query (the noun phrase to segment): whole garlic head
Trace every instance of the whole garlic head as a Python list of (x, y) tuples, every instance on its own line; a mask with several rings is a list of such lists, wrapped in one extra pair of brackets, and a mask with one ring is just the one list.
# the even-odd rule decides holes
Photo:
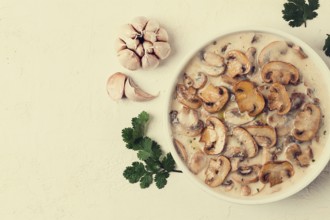
[(145, 69), (151, 69), (155, 68), (159, 65), (159, 61), (167, 58), (171, 52), (171, 48), (168, 42), (169, 38), (167, 32), (164, 28), (161, 28), (158, 22), (152, 19), (148, 19), (145, 17), (137, 17), (129, 24), (124, 25), (121, 29), (119, 37), (115, 42), (115, 46), (117, 53), (118, 58), (121, 64), (126, 68), (130, 70)]

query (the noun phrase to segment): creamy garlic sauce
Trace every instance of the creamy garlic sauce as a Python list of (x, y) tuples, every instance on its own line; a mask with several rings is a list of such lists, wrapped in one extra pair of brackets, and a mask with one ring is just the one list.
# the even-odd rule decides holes
[[(325, 137), (327, 127), (323, 125), (329, 125), (328, 117), (324, 116), (327, 110), (322, 103), (328, 102), (325, 84), (320, 78), (318, 73), (320, 71), (310, 58), (301, 59), (295, 50), (290, 48), (287, 53), (276, 58), (275, 61), (281, 61), (293, 64), (299, 70), (300, 76), (300, 83), (296, 86), (286, 86), (289, 95), (295, 92), (300, 92), (306, 94), (309, 88), (310, 97), (304, 103), (314, 102), (313, 98), (318, 98), (320, 103), (319, 105), (322, 113), (320, 128), (316, 137), (312, 141), (300, 143), (301, 148), (311, 147), (313, 154), (313, 159), (308, 167), (301, 167), (292, 163), (294, 167), (295, 173), (292, 177), (284, 180), (283, 183), (270, 187), (269, 183), (265, 184), (259, 182), (249, 184), (251, 191), (251, 196), (255, 197), (269, 194), (280, 191), (285, 188), (297, 182), (304, 177), (305, 173), (313, 171), (313, 162), (317, 161), (324, 147)], [(265, 46), (274, 41), (288, 41), (279, 36), (261, 32), (243, 32), (222, 37), (205, 47), (202, 51), (207, 51), (216, 53), (224, 57), (227, 52), (231, 50), (239, 50), (245, 53), (249, 47), (256, 47), (256, 63), (260, 52)], [(185, 146), (188, 157), (188, 165), (189, 159), (193, 153), (200, 150), (203, 151), (204, 144), (200, 142), (200, 135), (193, 137), (189, 137), (177, 131), (174, 125), (172, 126), (173, 138), (177, 139)], [(183, 72), (189, 75), (197, 74), (199, 72), (205, 72), (201, 58), (201, 54), (199, 51), (190, 61), (185, 68)], [(221, 185), (212, 189), (221, 193), (229, 194), (233, 196), (242, 197), (240, 184), (235, 184), (233, 189), (229, 190), (224, 186)], [(214, 77), (208, 76), (208, 82), (216, 86), (224, 86), (232, 92), (232, 86), (222, 81), (221, 77)], [(260, 146), (258, 156), (246, 159), (240, 164), (263, 164), (262, 158), (263, 150)], [(211, 114), (222, 119), (223, 109), (216, 113), (210, 114), (201, 107), (198, 110), (200, 119), (204, 122)], [(263, 82), (260, 75), (260, 70), (258, 66), (253, 76), (248, 76), (248, 80), (255, 82), (258, 85), (272, 85)], [(171, 110), (180, 111), (183, 105), (175, 98), (175, 93), (174, 91)], [(255, 118), (264, 122), (266, 119), (266, 114), (276, 114), (276, 111), (268, 111), (268, 113), (262, 113)], [(204, 183), (206, 166), (196, 175), (200, 181)], [(278, 137), (277, 142), (275, 147), (281, 148), (287, 136), (283, 137)], [(295, 114), (288, 113), (289, 122), (286, 126), (292, 128)], [(281, 153), (277, 154), (277, 160), (287, 160), (285, 156), (285, 149), (283, 148)], [(229, 103), (223, 108), (225, 109), (229, 106), (238, 106), (231, 96)], [(228, 133), (231, 134), (231, 129), (236, 126), (226, 124), (228, 128)], [(178, 83), (182, 83), (182, 74), (178, 80)], [(253, 121), (243, 125), (243, 127), (253, 123)], [(229, 137), (227, 144), (233, 141)], [(251, 42), (253, 38), (257, 38), (255, 42)], [(215, 156), (209, 155), (205, 156), (210, 158)], [(228, 46), (225, 51), (224, 46)]]

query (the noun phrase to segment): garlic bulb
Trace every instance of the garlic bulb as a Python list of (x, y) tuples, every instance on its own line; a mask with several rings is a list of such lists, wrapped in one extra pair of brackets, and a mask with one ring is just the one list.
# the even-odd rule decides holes
[(160, 27), (159, 23), (155, 20), (151, 19), (150, 20), (145, 17), (137, 17), (129, 24), (124, 25), (121, 29), (119, 36), (115, 43), (115, 49), (116, 49), (118, 58), (122, 66), (130, 70), (145, 69), (151, 69), (155, 68), (159, 65), (159, 61), (167, 58), (171, 52), (171, 48), (168, 42), (169, 38), (166, 30)]

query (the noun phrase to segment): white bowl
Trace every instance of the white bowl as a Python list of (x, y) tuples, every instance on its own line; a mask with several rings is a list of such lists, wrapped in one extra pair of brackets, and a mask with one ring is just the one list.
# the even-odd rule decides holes
[[(249, 28), (232, 31), (228, 31), (224, 32), (215, 38), (210, 40), (204, 44), (197, 47), (184, 59), (175, 73), (176, 77), (172, 79), (171, 87), (167, 94), (166, 111), (164, 114), (166, 122), (165, 125), (167, 140), (166, 146), (170, 146), (170, 150), (176, 162), (185, 175), (201, 189), (223, 200), (241, 204), (263, 204), (273, 202), (284, 199), (300, 191), (312, 182), (321, 172), (327, 164), (330, 158), (330, 147), (325, 147), (330, 145), (329, 132), (330, 134), (330, 124), (328, 119), (329, 115), (326, 115), (330, 106), (330, 102), (326, 102), (325, 100), (330, 100), (330, 72), (327, 66), (314, 50), (304, 42), (297, 38), (287, 33), (277, 30), (269, 28)], [(169, 114), (174, 90), (178, 79), (181, 76), (182, 72), (190, 60), (196, 53), (216, 39), (230, 35), (243, 32), (253, 32), (253, 31), (273, 34), (288, 40), (300, 46), (309, 57), (318, 67), (320, 71), (317, 73), (316, 77), (319, 78), (319, 86), (325, 91), (322, 91), (321, 104), (322, 113), (325, 114), (324, 122), (325, 129), (328, 131), (324, 138), (324, 147), (321, 154), (319, 156), (306, 170), (305, 176), (299, 179), (299, 181), (290, 186), (275, 193), (262, 196), (235, 197), (225, 193), (219, 193), (212, 189), (190, 172), (177, 153), (173, 144), (172, 130), (171, 129)]]

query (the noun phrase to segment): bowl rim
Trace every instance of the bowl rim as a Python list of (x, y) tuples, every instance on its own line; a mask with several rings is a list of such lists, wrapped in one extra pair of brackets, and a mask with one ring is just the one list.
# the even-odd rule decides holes
[[(259, 26), (253, 26), (251, 27), (244, 27), (224, 30), (219, 34), (212, 38), (207, 40), (203, 43), (196, 46), (189, 51), (175, 69), (175, 75), (170, 80), (170, 87), (166, 94), (165, 113), (163, 113), (164, 119), (163, 125), (167, 143), (165, 144), (170, 146), (170, 150), (176, 162), (182, 170), (185, 176), (190, 179), (190, 182), (194, 182), (198, 187), (210, 194), (224, 201), (240, 204), (250, 205), (265, 204), (282, 200), (291, 196), (297, 193), (306, 187), (315, 180), (324, 169), (330, 160), (330, 148), (323, 148), (321, 156), (317, 161), (317, 169), (313, 172), (309, 172), (303, 181), (299, 181), (294, 187), (290, 187), (291, 190), (273, 194), (269, 197), (264, 197), (255, 199), (250, 197), (245, 198), (231, 197), (215, 191), (200, 181), (196, 180), (197, 177), (193, 174), (189, 170), (177, 153), (174, 146), (172, 132), (170, 122), (169, 113), (171, 109), (171, 102), (174, 89), (179, 76), (181, 75), (183, 70), (194, 55), (203, 48), (205, 47), (215, 40), (230, 35), (247, 32), (260, 32), (272, 34), (294, 42), (302, 48), (313, 60), (317, 65), (323, 78), (327, 78), (327, 83), (330, 83), (330, 72), (328, 67), (322, 58), (306, 43), (297, 37), (280, 30), (274, 28)], [(326, 140), (324, 146), (330, 144), (329, 134), (327, 134)]]

